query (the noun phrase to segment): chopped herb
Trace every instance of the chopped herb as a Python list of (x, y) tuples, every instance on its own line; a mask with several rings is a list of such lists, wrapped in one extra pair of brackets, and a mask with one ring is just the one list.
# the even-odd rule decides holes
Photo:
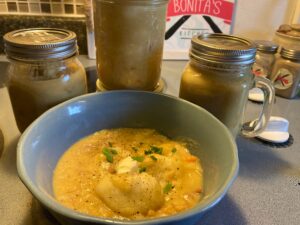
[(175, 147), (172, 149), (172, 153), (175, 153), (177, 150)]
[(114, 145), (110, 142), (108, 142), (109, 147), (112, 147)]
[(172, 184), (173, 183), (168, 182), (165, 187), (164, 186), (163, 193), (165, 193), (166, 194), (170, 192), (174, 187)]
[(157, 161), (157, 158), (154, 156), (152, 155), (150, 156), (152, 160)]
[(150, 146), (152, 151), (155, 153), (160, 154), (162, 154), (163, 149), (155, 146)]
[(135, 156), (131, 157), (133, 160), (140, 162), (144, 161), (144, 156)]
[(105, 156), (106, 156), (106, 160), (111, 163), (113, 163), (113, 156), (111, 151), (109, 150), (111, 149), (105, 148), (104, 147), (102, 151)]
[(145, 172), (146, 171), (146, 167), (142, 167), (139, 169), (139, 173)]
[(138, 150), (138, 148), (136, 147), (132, 147), (132, 151), (133, 149), (136, 153)]
[(145, 155), (149, 155), (154, 153), (153, 152), (150, 148), (149, 150), (146, 150), (144, 151)]

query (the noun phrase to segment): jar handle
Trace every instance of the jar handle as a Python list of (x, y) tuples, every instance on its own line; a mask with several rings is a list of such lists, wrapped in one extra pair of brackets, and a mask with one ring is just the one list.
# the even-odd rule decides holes
[(275, 97), (275, 91), (273, 85), (270, 80), (267, 79), (262, 77), (256, 76), (255, 75), (254, 83), (254, 87), (260, 88), (263, 91), (264, 95), (264, 102), (262, 107), (262, 111), (260, 113), (259, 118), (251, 122), (246, 122), (248, 123), (243, 124), (242, 131), (242, 135), (246, 136), (247, 137), (255, 137), (265, 129), (270, 118)]

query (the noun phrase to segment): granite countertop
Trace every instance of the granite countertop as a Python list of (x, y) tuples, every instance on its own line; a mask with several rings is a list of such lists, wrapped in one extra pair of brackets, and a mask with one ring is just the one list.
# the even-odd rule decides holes
[[(284, 148), (276, 148), (265, 144), (255, 139), (248, 139), (241, 137), (237, 137), (240, 165), (239, 176), (227, 194), (217, 206), (204, 215), (197, 225), (288, 225), (298, 225), (300, 221), (300, 115), (300, 99), (289, 100), (277, 97), (276, 102), (273, 108), (272, 116), (280, 116), (284, 117), (290, 121), (289, 131), (294, 138), (294, 143)], [(5, 139), (5, 148), (0, 163), (0, 211), (1, 225), (28, 225), (35, 224), (52, 225), (57, 224), (46, 212), (39, 207), (30, 194), (20, 181), (17, 176), (15, 157), (16, 151), (16, 144), (19, 136), (12, 113), (6, 89), (0, 85), (0, 127), (3, 131)], [(177, 96), (181, 73), (187, 61), (164, 61), (162, 65), (162, 77), (166, 83), (165, 93)], [(248, 102), (246, 117), (250, 117), (257, 113), (261, 105)], [(95, 64), (95, 60), (88, 60), (84, 55), (79, 58), (88, 69), (94, 68)], [(0, 56), (0, 57), (0, 62), (6, 59)], [(4, 73), (2, 69), (0, 73)]]

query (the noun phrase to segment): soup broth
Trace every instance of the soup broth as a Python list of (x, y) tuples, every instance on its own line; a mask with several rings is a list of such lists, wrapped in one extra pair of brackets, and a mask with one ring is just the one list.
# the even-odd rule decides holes
[(151, 129), (120, 128), (118, 129), (102, 130), (80, 140), (69, 148), (60, 159), (54, 172), (53, 186), (56, 199), (63, 205), (67, 207), (89, 215), (119, 219), (145, 219), (172, 215), (191, 208), (197, 204), (201, 198), (203, 190), (203, 173), (199, 158), (190, 154), (185, 144), (168, 138)]

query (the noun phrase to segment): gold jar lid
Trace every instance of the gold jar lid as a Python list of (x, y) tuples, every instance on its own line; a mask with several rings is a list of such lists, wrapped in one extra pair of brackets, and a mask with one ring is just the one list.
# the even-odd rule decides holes
[(190, 51), (190, 57), (196, 60), (206, 61), (212, 63), (233, 64), (246, 65), (251, 64), (255, 61), (256, 48), (254, 43), (246, 39), (224, 34), (212, 34), (206, 33), (192, 38), (192, 45)]
[(22, 60), (38, 60), (61, 59), (69, 57), (77, 53), (78, 51), (76, 35), (74, 32), (62, 29), (48, 28), (31, 28), (29, 29), (23, 29), (10, 32), (4, 35), (3, 40), (4, 38), (5, 51), (8, 57), (15, 59)]
[(300, 48), (298, 47), (293, 47), (287, 46), (289, 47), (282, 47), (281, 52), (280, 50), (280, 55), (285, 58), (293, 60), (300, 60)]

